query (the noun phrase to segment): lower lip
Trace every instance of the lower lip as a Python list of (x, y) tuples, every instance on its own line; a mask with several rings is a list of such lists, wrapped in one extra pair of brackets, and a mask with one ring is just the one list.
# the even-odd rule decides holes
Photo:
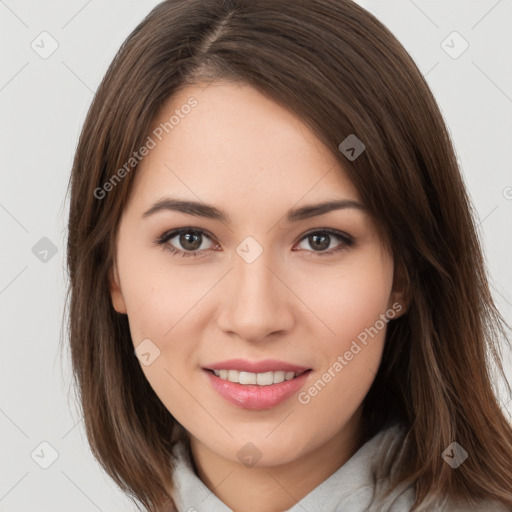
[(299, 390), (303, 386), (311, 371), (311, 369), (290, 380), (279, 383), (266, 386), (252, 385), (245, 385), (224, 380), (217, 376), (211, 371), (207, 370), (203, 370), (207, 375), (212, 386), (219, 394), (231, 403), (240, 407), (247, 409), (259, 410), (271, 408), (283, 402)]

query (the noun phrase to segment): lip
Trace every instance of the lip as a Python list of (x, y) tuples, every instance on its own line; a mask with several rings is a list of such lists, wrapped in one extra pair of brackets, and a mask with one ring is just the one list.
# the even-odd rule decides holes
[(309, 368), (282, 361), (270, 359), (259, 361), (252, 361), (241, 359), (232, 359), (203, 366), (204, 369), (219, 370), (223, 369), (243, 371), (253, 373), (262, 373), (272, 371), (281, 371), (299, 373), (308, 370)]
[(245, 409), (258, 410), (269, 409), (283, 402), (296, 393), (303, 387), (313, 370), (306, 371), (291, 380), (276, 384), (266, 386), (252, 385), (243, 385), (238, 383), (234, 383), (216, 376), (213, 372), (203, 368), (203, 372), (209, 380), (210, 385), (218, 394), (230, 403)]

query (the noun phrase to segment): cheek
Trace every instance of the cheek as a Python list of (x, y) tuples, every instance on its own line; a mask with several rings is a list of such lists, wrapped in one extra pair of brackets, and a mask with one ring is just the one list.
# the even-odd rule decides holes
[(352, 340), (358, 339), (364, 341), (364, 333), (377, 324), (380, 332), (382, 328), (381, 315), (385, 313), (388, 306), (391, 289), (391, 280), (383, 273), (371, 273), (369, 269), (358, 274), (354, 272), (344, 284), (344, 291), (339, 296), (337, 303), (337, 311), (331, 311), (331, 317), (334, 321), (332, 329), (337, 333), (336, 337), (340, 340), (339, 349), (348, 350)]
[(307, 297), (307, 303), (311, 310), (315, 312), (329, 330), (324, 328), (325, 335), (321, 338), (325, 341), (325, 349), (332, 355), (332, 349), (344, 352), (358, 335), (375, 324), (388, 309), (393, 279), (393, 262), (387, 255), (382, 255), (377, 251), (366, 251), (359, 254), (342, 266), (327, 268), (324, 272), (315, 274), (315, 280), (296, 279), (297, 287), (302, 282), (304, 287), (298, 293), (303, 297)]
[(211, 288), (209, 276), (191, 280), (191, 273), (166, 263), (166, 259), (157, 251), (151, 251), (159, 256), (147, 254), (134, 252), (120, 259), (120, 271), (124, 272), (123, 291), (126, 303), (132, 343), (140, 354), (150, 353), (150, 364), (146, 365), (143, 358), (138, 354), (142, 370), (148, 382), (167, 409), (172, 412), (179, 421), (187, 421), (186, 411), (190, 410), (190, 396), (183, 386), (190, 377), (188, 363), (194, 356), (195, 345), (190, 330), (202, 329), (198, 316), (201, 308), (200, 298)]
[(150, 338), (162, 340), (172, 338), (173, 329), (181, 327), (180, 323), (194, 318), (194, 308), (211, 285), (212, 277), (207, 271), (201, 271), (197, 266), (195, 273), (185, 266), (181, 268), (171, 260), (172, 256), (165, 253), (162, 249), (133, 244), (132, 251), (122, 244), (118, 253), (118, 266), (121, 279), (123, 295), (126, 305), (133, 341), (135, 345), (143, 339)]
[(323, 328), (324, 335), (317, 338), (316, 350), (321, 364), (315, 380), (299, 399), (299, 403), (322, 412), (324, 417), (332, 414), (333, 425), (337, 425), (345, 418), (344, 414), (351, 415), (358, 407), (372, 384), (381, 359), (388, 322), (384, 316), (388, 310), (393, 278), (392, 260), (380, 256), (378, 252), (357, 259), (351, 266), (343, 269), (338, 273), (331, 273), (329, 280), (317, 281), (317, 293), (309, 294), (311, 309), (320, 312), (319, 317), (329, 328), (330, 332)]

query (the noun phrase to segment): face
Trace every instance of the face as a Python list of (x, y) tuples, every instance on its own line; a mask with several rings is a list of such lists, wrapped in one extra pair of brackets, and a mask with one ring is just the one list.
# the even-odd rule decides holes
[[(150, 135), (154, 143), (137, 168), (130, 198), (121, 219), (116, 242), (116, 260), (111, 275), (111, 295), (115, 310), (128, 316), (132, 340), (149, 383), (168, 410), (187, 429), (194, 443), (227, 460), (239, 462), (253, 449), (263, 466), (289, 463), (346, 434), (358, 421), (362, 402), (373, 381), (380, 362), (388, 319), (400, 316), (400, 297), (393, 289), (393, 259), (380, 241), (375, 227), (358, 194), (339, 163), (296, 116), (247, 85), (218, 82), (184, 88), (164, 105)], [(340, 202), (336, 209), (304, 208), (326, 202)], [(172, 128), (161, 129), (178, 109)], [(196, 207), (176, 204), (180, 201), (198, 203)]]

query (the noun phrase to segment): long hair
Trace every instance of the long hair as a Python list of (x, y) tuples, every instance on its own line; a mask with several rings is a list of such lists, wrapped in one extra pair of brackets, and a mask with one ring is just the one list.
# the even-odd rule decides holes
[[(457, 500), (493, 499), (512, 507), (512, 429), (500, 408), (492, 383), (492, 368), (498, 368), (506, 382), (500, 359), (500, 342), (507, 339), (506, 324), (495, 305), (489, 287), (475, 217), (441, 113), (421, 73), (402, 45), (376, 18), (350, 0), (167, 0), (156, 6), (123, 43), (96, 92), (80, 136), (71, 172), (67, 257), (70, 284), (68, 289), (69, 339), (74, 378), (92, 452), (105, 470), (132, 499), (154, 512), (173, 506), (171, 452), (176, 441), (186, 441), (185, 430), (162, 404), (146, 380), (133, 351), (127, 316), (116, 312), (111, 303), (108, 277), (114, 261), (116, 231), (138, 167), (125, 165), (145, 142), (160, 108), (174, 93), (190, 84), (220, 80), (249, 84), (302, 119), (339, 161), (358, 190), (383, 239), (392, 250), (397, 272), (408, 295), (407, 313), (389, 324), (381, 366), (363, 405), (364, 432), (367, 440), (392, 420), (406, 427), (406, 441), (388, 473), (390, 485), (414, 484), (416, 499), (413, 511), (436, 496)], [(467, 460), (455, 471), (440, 456), (454, 440), (470, 454)], [(356, 160), (350, 161), (339, 150), (340, 143), (354, 133), (367, 148)]]

